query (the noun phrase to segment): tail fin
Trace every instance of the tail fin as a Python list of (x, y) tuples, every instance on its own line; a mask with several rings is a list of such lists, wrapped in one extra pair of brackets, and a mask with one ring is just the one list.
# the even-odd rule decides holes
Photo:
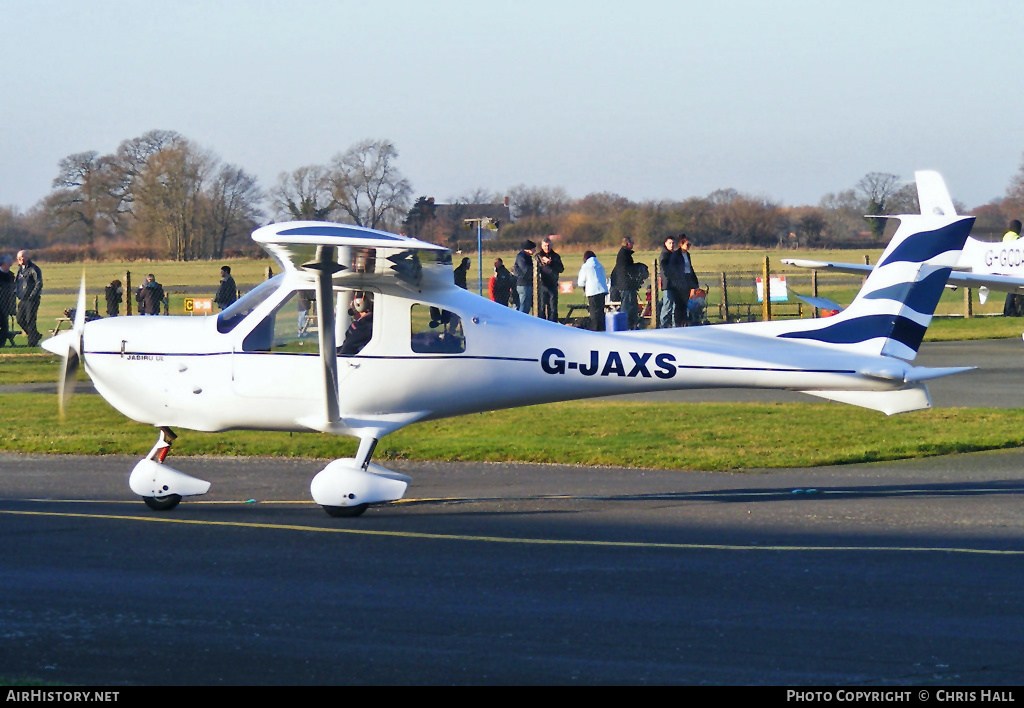
[(814, 340), (828, 344), (842, 344), (845, 348), (869, 354), (893, 356), (909, 361), (915, 357), (953, 266), (955, 266), (975, 218), (958, 216), (941, 176), (934, 172), (917, 172), (916, 176), (922, 213), (889, 217), (900, 219), (900, 226), (852, 304), (840, 314), (809, 326), (796, 322), (778, 337)]

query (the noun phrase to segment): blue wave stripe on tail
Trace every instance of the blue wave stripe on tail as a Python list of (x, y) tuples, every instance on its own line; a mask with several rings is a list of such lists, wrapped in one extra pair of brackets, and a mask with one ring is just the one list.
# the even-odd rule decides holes
[(843, 321), (815, 330), (791, 332), (780, 334), (781, 338), (807, 339), (832, 344), (851, 344), (860, 343), (877, 338), (888, 338), (899, 342), (915, 351), (918, 350), (927, 328), (903, 316), (891, 314), (880, 314), (858, 317)]
[(879, 289), (865, 294), (864, 299), (888, 299), (901, 302), (917, 312), (929, 315), (933, 312), (942, 294), (951, 271), (951, 268), (941, 268), (930, 275), (915, 283), (902, 283)]
[(947, 225), (930, 232), (919, 232), (899, 245), (875, 267), (879, 267), (896, 262), (905, 262), (918, 263), (925, 262), (947, 251), (961, 250), (971, 229), (973, 220), (964, 220)]

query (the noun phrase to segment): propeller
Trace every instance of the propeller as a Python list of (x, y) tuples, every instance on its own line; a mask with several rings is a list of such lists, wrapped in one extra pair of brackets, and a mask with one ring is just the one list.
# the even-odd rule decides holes
[(86, 306), (86, 293), (85, 278), (83, 273), (73, 325), (70, 334), (67, 338), (67, 349), (62, 352), (63, 358), (61, 373), (58, 383), (58, 390), (60, 414), (62, 419), (67, 405), (74, 391), (75, 381), (77, 371), (84, 362), (84, 355), (83, 342)]

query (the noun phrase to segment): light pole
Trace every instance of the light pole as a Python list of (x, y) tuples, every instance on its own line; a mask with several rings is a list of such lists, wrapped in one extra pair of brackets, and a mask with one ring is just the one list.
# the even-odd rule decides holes
[(482, 284), (483, 280), (482, 275), (482, 229), (485, 225), (489, 229), (497, 230), (501, 222), (489, 217), (482, 217), (480, 218), (474, 218), (464, 219), (464, 223), (468, 228), (475, 224), (477, 231), (478, 263), (478, 288), (479, 294), (482, 298)]

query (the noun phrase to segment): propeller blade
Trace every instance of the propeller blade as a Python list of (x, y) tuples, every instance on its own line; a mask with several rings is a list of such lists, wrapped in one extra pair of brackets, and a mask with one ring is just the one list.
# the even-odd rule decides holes
[(83, 272), (81, 280), (80, 289), (78, 298), (73, 326), (73, 330), (79, 333), (83, 331), (85, 322), (86, 304), (86, 293), (85, 276)]
[(63, 359), (61, 373), (58, 383), (59, 408), (61, 419), (64, 417), (66, 408), (74, 392), (76, 376), (84, 358), (83, 347), (86, 300), (86, 294), (85, 277), (83, 272), (72, 330), (73, 335)]
[(317, 309), (320, 353), (323, 366), (326, 401), (326, 414), (328, 422), (334, 422), (340, 419), (340, 408), (338, 392), (338, 366), (336, 348), (334, 297), (332, 276), (339, 268), (336, 259), (336, 249), (329, 246), (318, 246), (316, 267), (318, 291), (317, 296)]
[(73, 347), (69, 347), (63, 359), (61, 373), (58, 383), (59, 408), (61, 417), (63, 419), (67, 405), (74, 391), (76, 375), (80, 364), (80, 357)]

